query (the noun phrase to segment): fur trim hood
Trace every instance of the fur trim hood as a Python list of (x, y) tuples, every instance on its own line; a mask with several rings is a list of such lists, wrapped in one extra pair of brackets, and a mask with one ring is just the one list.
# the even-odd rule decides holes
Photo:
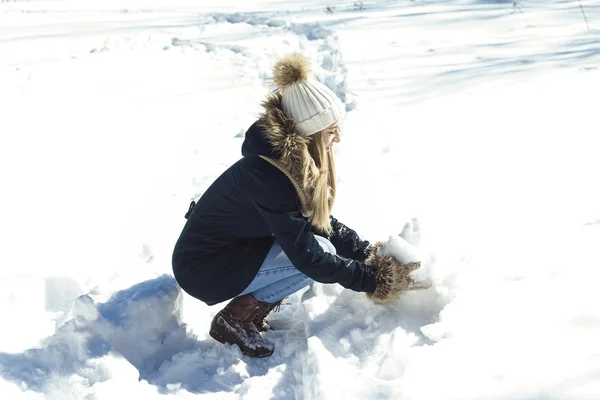
[(282, 93), (277, 92), (269, 94), (263, 104), (265, 110), (258, 122), (258, 126), (271, 151), (266, 154), (259, 154), (259, 156), (277, 168), (289, 178), (296, 190), (301, 204), (301, 212), (306, 217), (312, 216), (314, 211), (312, 205), (316, 185), (318, 181), (320, 172), (308, 150), (308, 144), (311, 139), (302, 135), (297, 131), (295, 121), (285, 114), (282, 108)]

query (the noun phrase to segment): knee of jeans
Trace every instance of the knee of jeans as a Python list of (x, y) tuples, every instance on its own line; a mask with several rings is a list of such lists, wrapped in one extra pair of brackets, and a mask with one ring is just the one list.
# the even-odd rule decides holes
[(320, 244), (324, 251), (335, 255), (337, 252), (334, 245), (326, 238), (318, 235), (315, 235), (315, 237), (319, 244)]

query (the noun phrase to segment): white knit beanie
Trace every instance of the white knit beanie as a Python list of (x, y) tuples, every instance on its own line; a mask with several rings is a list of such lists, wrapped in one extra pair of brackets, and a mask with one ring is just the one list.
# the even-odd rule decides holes
[(345, 108), (339, 98), (328, 87), (321, 83), (312, 76), (310, 62), (307, 57), (299, 53), (291, 53), (278, 60), (273, 67), (273, 79), (275, 83), (282, 92), (282, 107), (284, 112), (296, 122), (296, 128), (302, 135), (309, 136), (326, 128), (341, 118)]

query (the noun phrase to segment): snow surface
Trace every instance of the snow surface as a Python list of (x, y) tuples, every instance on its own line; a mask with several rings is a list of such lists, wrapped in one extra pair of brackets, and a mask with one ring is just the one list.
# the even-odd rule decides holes
[[(600, 396), (600, 292), (598, 288), (600, 205), (597, 103), (600, 86), (600, 2), (581, 0), (590, 26), (585, 24), (578, 1), (364, 1), (362, 11), (351, 2), (336, 2), (333, 15), (324, 11), (335, 2), (320, 0), (298, 1), (33, 0), (0, 3), (0, 167), (2, 182), (0, 276), (0, 399), (200, 398), (205, 399), (542, 399), (597, 400)], [(375, 306), (365, 296), (334, 285), (316, 285), (294, 296), (272, 317), (266, 337), (276, 345), (273, 357), (257, 360), (242, 356), (238, 348), (217, 343), (208, 336), (210, 321), (222, 305), (209, 307), (181, 292), (170, 274), (170, 255), (190, 199), (200, 195), (225, 168), (238, 159), (244, 131), (254, 120), (269, 86), (270, 66), (277, 56), (292, 50), (303, 50), (313, 61), (316, 75), (340, 96), (348, 110), (342, 143), (336, 147), (339, 179), (335, 216), (369, 240), (382, 240), (399, 234), (414, 246), (432, 288), (407, 294), (391, 307)], [(419, 224), (402, 228), (416, 216)]]

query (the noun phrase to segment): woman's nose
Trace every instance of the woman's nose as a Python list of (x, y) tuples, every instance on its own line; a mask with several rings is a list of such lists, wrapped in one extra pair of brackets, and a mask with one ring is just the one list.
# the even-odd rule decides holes
[(334, 142), (339, 143), (341, 140), (341, 136), (339, 130), (335, 135), (333, 139)]

